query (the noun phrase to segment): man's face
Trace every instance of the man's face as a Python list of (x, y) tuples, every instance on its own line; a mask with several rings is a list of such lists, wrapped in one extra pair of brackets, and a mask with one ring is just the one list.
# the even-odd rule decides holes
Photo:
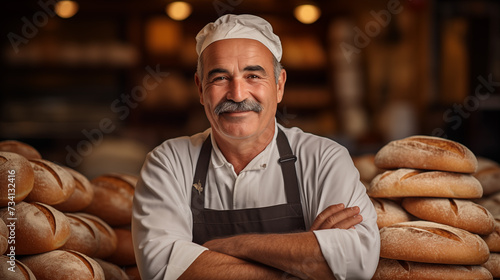
[[(200, 101), (204, 106), (206, 114), (215, 133), (222, 137), (238, 139), (257, 137), (268, 129), (274, 132), (274, 121), (277, 105), (282, 99), (286, 75), (284, 69), (280, 75), (277, 84), (274, 76), (273, 55), (263, 44), (255, 40), (247, 39), (227, 39), (213, 42), (202, 53), (203, 71), (203, 81), (200, 81), (200, 77), (196, 76), (195, 80), (200, 94)], [(243, 107), (233, 107), (234, 103), (244, 102), (251, 105)]]

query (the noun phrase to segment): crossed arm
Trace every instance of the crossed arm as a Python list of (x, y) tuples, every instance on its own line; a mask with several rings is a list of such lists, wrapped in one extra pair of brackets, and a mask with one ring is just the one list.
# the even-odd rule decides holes
[(204, 244), (209, 250), (203, 252), (178, 279), (185, 279), (335, 279), (332, 272), (323, 256), (315, 235), (312, 231), (317, 230), (337, 228), (347, 230), (352, 228), (362, 221), (359, 207), (346, 208), (341, 203), (327, 208), (317, 216), (308, 232), (304, 232), (284, 234), (246, 234), (220, 239), (211, 240)]

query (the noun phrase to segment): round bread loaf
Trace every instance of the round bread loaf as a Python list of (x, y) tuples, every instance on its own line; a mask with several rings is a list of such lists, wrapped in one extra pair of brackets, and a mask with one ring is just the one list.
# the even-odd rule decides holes
[(97, 236), (98, 244), (98, 249), (93, 256), (96, 258), (105, 259), (113, 254), (117, 247), (117, 237), (115, 231), (105, 222), (101, 219), (93, 215), (85, 213), (75, 213), (75, 215), (88, 219), (97, 228), (98, 232), (98, 238)]
[(117, 247), (114, 253), (107, 258), (105, 260), (117, 265), (123, 266), (134, 265), (136, 264), (134, 252), (134, 247), (133, 247), (131, 230), (126, 228), (114, 228), (115, 233), (117, 237)]
[(72, 175), (61, 166), (46, 160), (40, 159), (38, 160), (30, 160), (30, 162), (35, 174), (34, 186), (30, 194), (26, 197), (25, 201), (30, 202), (41, 202), (49, 205), (53, 205), (61, 203), (67, 200), (75, 190), (75, 181)]
[(384, 258), (420, 262), (446, 264), (475, 265), (479, 265), (485, 263), (489, 257), (489, 252), (488, 247), (482, 238), (477, 235), (461, 229), (437, 223), (425, 221), (413, 221), (396, 224), (380, 229), (381, 247), (380, 256)]
[(4, 255), (0, 255), (0, 279), (9, 280), (36, 280), (36, 278), (32, 271), (24, 264), (18, 260), (11, 260), (10, 257)]
[(128, 280), (130, 279), (123, 269), (122, 269), (118, 266), (112, 263), (105, 261), (101, 259), (95, 259), (96, 262), (100, 265), (104, 272), (105, 278), (107, 280)]
[(4, 254), (7, 250), (8, 246), (9, 230), (6, 225), (2, 218), (1, 220), (0, 218), (0, 255)]
[(486, 243), (490, 251), (491, 252), (495, 252), (499, 253), (500, 251), (500, 219), (496, 218), (495, 219), (495, 224), (494, 231), (488, 235), (483, 235), (482, 237)]
[(46, 253), (25, 257), (20, 260), (29, 267), (36, 277), (37, 280), (71, 279), (72, 280), (105, 280), (104, 272), (98, 263), (90, 257), (75, 251), (59, 250), (55, 250)]
[(480, 170), (474, 174), (474, 177), (481, 183), (483, 190), (483, 196), (487, 196), (500, 192), (500, 166), (493, 166)]
[(100, 240), (99, 241), (100, 234), (98, 230), (93, 222), (83, 217), (69, 213), (65, 213), (70, 223), (71, 231), (70, 237), (67, 241), (60, 249), (67, 250), (73, 250), (84, 254), (90, 257), (94, 257), (99, 247), (98, 248)]
[(445, 264), (436, 264), (412, 262), (406, 261), (381, 258), (378, 266), (372, 280), (385, 280), (389, 279), (394, 280), (440, 280), (444, 279), (457, 280), (461, 279), (466, 280), (474, 279), (479, 280), (493, 279), (491, 273), (486, 269), (480, 266), (449, 265)]
[(137, 177), (123, 174), (105, 174), (95, 178), (91, 181), (95, 187), (94, 190), (94, 198), (89, 206), (82, 211), (99, 217), (111, 226), (125, 226), (131, 224), (132, 210), (132, 203)]
[(487, 168), (497, 166), (495, 167), (500, 167), (500, 164), (495, 161), (491, 160), (491, 159), (479, 156), (477, 156), (478, 165), (477, 172), (479, 172), (479, 171)]
[(425, 171), (413, 169), (399, 169), (395, 170), (390, 170), (378, 175), (373, 179), (367, 192), (369, 196), (374, 197), (435, 197), (458, 198), (468, 198), (466, 199), (479, 198), (482, 196), (482, 188), (479, 182), (472, 175), (466, 174), (437, 171)]
[(73, 176), (75, 184), (75, 189), (71, 196), (65, 201), (59, 204), (53, 205), (53, 207), (61, 211), (66, 212), (75, 212), (80, 211), (87, 207), (91, 203), (94, 196), (94, 188), (88, 179), (82, 174), (73, 169), (67, 167), (63, 167)]
[(406, 222), (411, 220), (411, 217), (400, 205), (393, 201), (387, 199), (381, 198), (374, 198), (370, 197), (370, 201), (371, 200), (375, 208), (377, 215), (377, 224), (379, 229), (394, 224), (402, 222)]
[(495, 226), (495, 221), (490, 212), (480, 205), (468, 200), (464, 200), (447, 198), (405, 198), (402, 203), (404, 209), (415, 216), (421, 219), (448, 225), (466, 230), (476, 234), (485, 235), (492, 233)]
[(42, 159), (42, 157), (38, 151), (32, 146), (28, 144), (19, 141), (13, 140), (3, 140), (5, 141), (0, 141), (0, 151), (10, 152), (15, 153), (21, 155), (27, 159), (29, 160), (34, 159)]
[(392, 141), (387, 144), (378, 151), (375, 157), (375, 165), (380, 168), (385, 169), (411, 168), (418, 169), (446, 171), (464, 173), (472, 173), (476, 172), (478, 163), (474, 154), (465, 146), (457, 142), (442, 138), (437, 137), (417, 135), (398, 140)]
[(487, 262), (482, 265), (484, 267), (492, 274), (493, 278), (500, 278), (500, 253), (490, 253), (490, 256)]
[[(71, 231), (69, 222), (66, 216), (61, 212), (48, 205), (40, 203), (34, 203), (20, 202), (15, 206), (15, 211), (11, 211), (7, 208), (0, 209), (0, 217), (6, 224), (15, 223), (15, 236), (16, 240), (15, 249), (16, 254), (20, 255), (35, 254), (46, 252), (60, 248), (69, 238)], [(14, 221), (8, 219), (13, 217), (17, 219)]]
[(360, 180), (363, 182), (371, 182), (376, 175), (383, 172), (374, 164), (375, 154), (363, 154), (365, 155), (356, 156), (352, 158), (355, 166), (359, 172), (360, 176)]
[(476, 202), (484, 207), (495, 217), (500, 216), (500, 192), (494, 194), (487, 197), (476, 200), (474, 201)]
[(12, 206), (26, 198), (32, 190), (34, 185), (34, 171), (29, 162), (26, 158), (18, 154), (9, 152), (0, 152), (0, 207), (8, 206), (10, 201)]

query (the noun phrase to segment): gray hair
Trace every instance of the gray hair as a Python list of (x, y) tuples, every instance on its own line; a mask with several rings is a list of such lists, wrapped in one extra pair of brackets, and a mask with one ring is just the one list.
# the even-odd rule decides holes
[[(273, 56), (273, 67), (276, 85), (278, 82), (279, 76), (283, 67), (279, 61), (278, 61), (274, 55)], [(201, 83), (203, 80), (203, 66), (202, 57), (203, 53), (198, 57), (197, 70), (197, 74)]]

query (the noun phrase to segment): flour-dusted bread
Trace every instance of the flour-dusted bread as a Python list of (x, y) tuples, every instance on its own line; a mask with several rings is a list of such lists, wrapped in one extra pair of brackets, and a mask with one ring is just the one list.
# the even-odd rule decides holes
[(98, 245), (98, 250), (92, 255), (96, 258), (104, 259), (112, 255), (115, 251), (117, 247), (117, 242), (118, 242), (116, 234), (114, 230), (104, 221), (98, 217), (90, 214), (84, 213), (75, 213), (76, 216), (84, 218), (92, 222), (95, 227), (98, 231), (98, 237), (97, 235)]
[(100, 241), (100, 233), (96, 226), (93, 222), (88, 219), (78, 215), (70, 213), (66, 213), (69, 223), (70, 221), (71, 232), (70, 236), (66, 243), (60, 249), (67, 250), (73, 250), (84, 254), (90, 257), (94, 257), (99, 249)]
[(56, 250), (48, 252), (25, 257), (20, 260), (29, 267), (38, 280), (51, 280), (60, 279), (83, 280), (105, 280), (104, 272), (98, 263), (90, 257), (75, 251), (65, 250)]
[(475, 200), (475, 202), (476, 202), (484, 207), (495, 217), (500, 216), (500, 192), (498, 192), (494, 194), (487, 197), (484, 197), (480, 199)]
[(5, 141), (0, 141), (0, 151), (10, 152), (15, 153), (21, 155), (27, 159), (29, 160), (34, 159), (42, 159), (42, 157), (38, 151), (37, 149), (30, 145), (16, 140), (3, 140)]
[(34, 185), (34, 171), (29, 161), (21, 155), (10, 152), (0, 152), (0, 207), (10, 206), (12, 206), (26, 198), (32, 190)]
[(492, 252), (500, 253), (500, 220), (499, 218), (495, 218), (495, 226), (494, 230), (491, 234), (487, 235), (483, 235), (482, 237), (486, 243), (491, 253)]
[(412, 217), (397, 203), (388, 199), (382, 198), (374, 198), (370, 197), (370, 201), (371, 200), (375, 208), (377, 215), (377, 224), (379, 229), (397, 223), (411, 221)]
[(378, 266), (372, 280), (436, 280), (441, 280), (445, 279), (454, 280), (468, 280), (472, 279), (481, 280), (493, 279), (491, 273), (483, 267), (479, 266), (450, 265), (444, 264), (436, 264), (412, 262), (406, 261), (381, 258)]
[(403, 169), (390, 170), (378, 175), (373, 179), (367, 192), (369, 196), (374, 197), (436, 197), (459, 198), (468, 198), (466, 199), (479, 198), (482, 196), (482, 188), (479, 182), (472, 175), (467, 174), (437, 171), (426, 171), (414, 169)]
[(488, 270), (489, 270), (493, 277), (494, 278), (500, 278), (500, 253), (490, 253), (490, 257), (487, 262), (482, 265), (484, 267)]
[(94, 188), (88, 179), (84, 175), (77, 171), (68, 167), (64, 167), (66, 171), (70, 173), (74, 179), (75, 185), (75, 189), (71, 196), (65, 201), (59, 204), (53, 205), (53, 207), (61, 211), (66, 212), (75, 212), (80, 211), (87, 207), (92, 202), (94, 195)]
[(444, 224), (463, 229), (481, 235), (486, 235), (493, 232), (495, 225), (495, 221), (491, 213), (482, 206), (469, 200), (465, 200), (448, 198), (406, 198), (401, 202), (404, 209), (413, 215), (421, 219)]
[(104, 174), (95, 178), (91, 181), (94, 186), (94, 198), (88, 207), (87, 207), (82, 211), (99, 217), (111, 226), (126, 226), (131, 224), (132, 210), (132, 203), (137, 177), (123, 174)]
[(412, 221), (396, 224), (380, 229), (381, 245), (381, 249), (380, 256), (385, 258), (418, 262), (446, 264), (475, 265), (480, 265), (486, 262), (489, 257), (489, 250), (487, 245), (483, 239), (477, 235), (461, 229), (437, 223), (425, 221)]
[(476, 172), (478, 164), (475, 156), (467, 147), (457, 142), (442, 138), (429, 136), (417, 135), (398, 140), (392, 141), (387, 144), (378, 151), (375, 157), (375, 165), (380, 168), (385, 169), (392, 169), (407, 168), (456, 172), (465, 173), (472, 173)]
[(24, 264), (18, 260), (11, 260), (9, 256), (0, 255), (0, 279), (11, 280), (36, 280), (36, 278), (32, 271)]
[[(16, 240), (15, 249), (15, 254), (20, 255), (37, 254), (57, 249), (64, 245), (68, 239), (71, 231), (69, 222), (66, 216), (61, 212), (48, 205), (40, 203), (35, 203), (19, 202), (15, 208), (15, 236)], [(0, 218), (8, 225), (11, 221), (8, 219), (13, 217), (7, 207), (0, 210)]]
[(49, 161), (41, 159), (32, 159), (30, 162), (35, 174), (34, 179), (34, 185), (33, 189), (24, 201), (31, 202), (39, 202), (50, 205), (53, 205), (61, 203), (67, 200), (75, 190), (75, 181), (71, 174), (59, 165)]

